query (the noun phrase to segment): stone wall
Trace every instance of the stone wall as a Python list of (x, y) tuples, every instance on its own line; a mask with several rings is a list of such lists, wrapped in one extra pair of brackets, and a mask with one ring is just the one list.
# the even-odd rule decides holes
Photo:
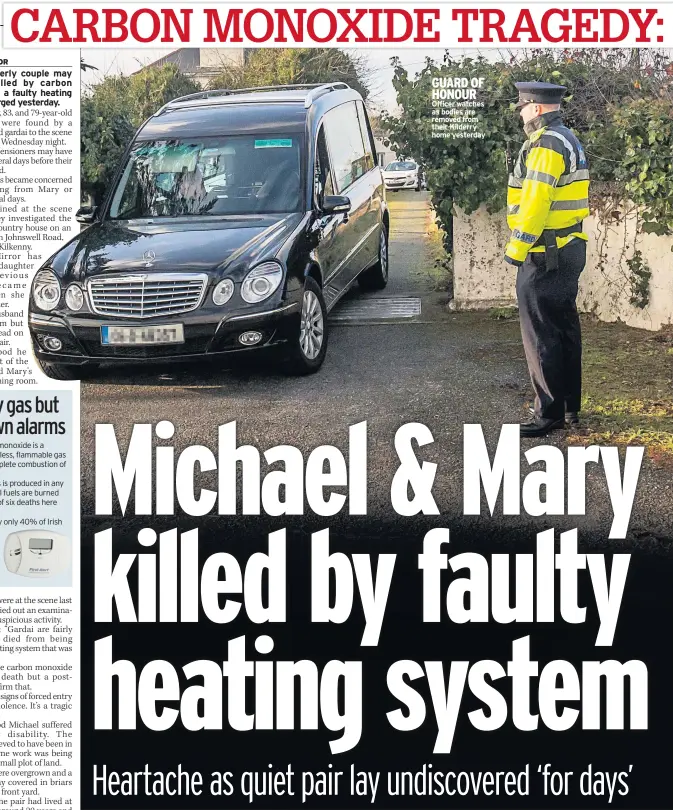
[[(591, 216), (585, 222), (585, 230), (590, 238), (586, 268), (581, 277), (578, 305), (582, 311), (593, 313), (603, 321), (620, 321), (632, 326), (656, 331), (673, 322), (673, 238), (638, 233), (637, 245), (652, 273), (649, 285), (649, 303), (643, 310), (631, 304), (632, 289), (631, 274), (626, 262), (633, 256), (637, 222), (634, 213), (623, 214), (608, 225)], [(516, 304), (515, 283), (516, 269), (503, 261), (503, 252), (509, 234), (504, 214), (490, 215), (482, 208), (470, 216), (458, 211), (454, 219), (454, 305), (456, 309), (482, 309)]]

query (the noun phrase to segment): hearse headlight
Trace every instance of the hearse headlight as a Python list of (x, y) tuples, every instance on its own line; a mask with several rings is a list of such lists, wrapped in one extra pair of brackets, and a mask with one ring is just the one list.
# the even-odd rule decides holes
[(71, 284), (66, 290), (65, 297), (65, 301), (69, 309), (74, 311), (78, 311), (82, 308), (84, 301), (84, 297), (83, 292), (80, 286), (76, 284)]
[(269, 261), (261, 264), (252, 269), (247, 275), (242, 283), (241, 294), (243, 300), (249, 303), (258, 303), (266, 299), (276, 291), (280, 285), (283, 277), (283, 270), (280, 264), (274, 261)]
[(33, 301), (38, 308), (48, 312), (53, 310), (58, 306), (61, 296), (61, 287), (57, 276), (49, 269), (39, 270), (36, 275), (33, 284), (32, 293)]
[(213, 303), (218, 306), (221, 306), (227, 303), (231, 298), (234, 292), (234, 285), (231, 279), (225, 278), (216, 285), (213, 291), (212, 296)]

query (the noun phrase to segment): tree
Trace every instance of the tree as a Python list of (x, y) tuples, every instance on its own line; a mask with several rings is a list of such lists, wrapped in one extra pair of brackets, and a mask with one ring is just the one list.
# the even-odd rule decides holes
[(81, 160), (80, 165), (82, 192), (98, 202), (111, 181), (116, 166), (120, 160), (127, 145), (133, 137), (135, 129), (125, 102), (125, 81), (116, 77), (109, 77), (81, 99), (80, 118)]
[(110, 185), (115, 170), (128, 144), (132, 139), (136, 130), (148, 117), (169, 101), (182, 95), (197, 92), (201, 89), (194, 81), (180, 72), (176, 65), (166, 64), (159, 67), (148, 67), (129, 77), (121, 76), (108, 76), (100, 83), (89, 87), (81, 101), (81, 184), (83, 192), (99, 200), (104, 190)]
[[(446, 233), (450, 232), (454, 203), (469, 214), (483, 203), (491, 212), (504, 208), (507, 188), (506, 149), (514, 157), (525, 138), (514, 104), (517, 97), (515, 81), (549, 81), (569, 88), (562, 110), (565, 122), (578, 133), (589, 157), (592, 179), (609, 183), (617, 193), (645, 206), (644, 220), (648, 229), (667, 234), (673, 230), (671, 170), (673, 150), (671, 123), (673, 119), (673, 67), (664, 53), (642, 51), (637, 62), (629, 52), (605, 49), (596, 50), (526, 51), (495, 62), (463, 56), (456, 61), (448, 51), (440, 65), (429, 59), (418, 75), (411, 78), (397, 57), (392, 60), (394, 74), (393, 81), (401, 114), (383, 114), (380, 120), (397, 152), (414, 156), (424, 164), (434, 207)], [(440, 137), (432, 125), (443, 108), (432, 108), (433, 79), (485, 79), (483, 90), (478, 92), (478, 100), (484, 106), (476, 108), (478, 138)]]
[(137, 127), (166, 103), (178, 97), (198, 92), (203, 89), (194, 80), (179, 71), (177, 66), (169, 63), (159, 67), (148, 67), (128, 77), (127, 99), (130, 106), (133, 123)]
[(236, 89), (251, 87), (292, 84), (303, 84), (324, 83), (340, 81), (347, 83), (356, 90), (366, 99), (370, 94), (370, 81), (371, 73), (363, 56), (350, 54), (341, 50), (326, 48), (286, 48), (270, 49), (252, 49), (247, 52), (245, 63), (241, 66), (224, 63), (219, 73), (210, 83), (210, 89)]

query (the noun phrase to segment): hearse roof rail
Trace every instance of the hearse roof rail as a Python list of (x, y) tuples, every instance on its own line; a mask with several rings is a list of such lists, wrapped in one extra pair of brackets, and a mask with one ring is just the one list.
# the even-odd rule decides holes
[[(208, 90), (195, 93), (176, 98), (163, 105), (155, 114), (156, 117), (176, 105), (194, 101), (213, 100), (214, 104), (220, 103), (224, 104), (235, 102), (231, 97), (250, 93), (301, 90), (308, 90), (303, 100), (305, 108), (309, 108), (316, 100), (327, 93), (343, 89), (352, 89), (344, 82), (334, 82), (332, 83), (318, 83), (314, 84), (304, 83), (285, 85), (265, 86), (234, 89), (226, 89)], [(288, 101), (285, 97), (282, 101)]]

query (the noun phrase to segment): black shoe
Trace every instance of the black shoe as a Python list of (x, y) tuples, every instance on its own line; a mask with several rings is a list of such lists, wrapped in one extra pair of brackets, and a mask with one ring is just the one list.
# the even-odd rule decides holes
[[(579, 424), (579, 412), (573, 411), (567, 411), (565, 416), (565, 420), (567, 424), (571, 425), (575, 425)], [(535, 417), (535, 409), (533, 406), (529, 406), (527, 409), (531, 416)]]
[(549, 433), (554, 430), (560, 429), (564, 427), (564, 420), (560, 419), (556, 420), (552, 419), (547, 419), (539, 417), (535, 417), (532, 421), (520, 424), (520, 434), (522, 438), (546, 436)]

